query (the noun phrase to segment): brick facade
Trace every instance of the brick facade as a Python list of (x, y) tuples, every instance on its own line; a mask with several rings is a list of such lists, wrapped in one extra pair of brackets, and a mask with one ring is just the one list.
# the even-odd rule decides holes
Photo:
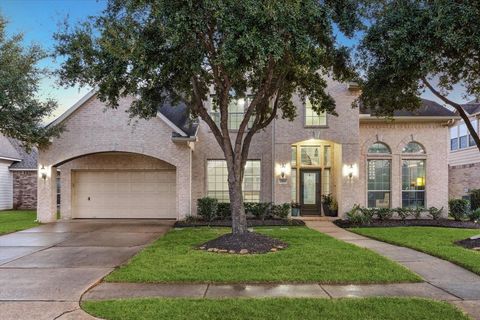
[(479, 162), (475, 163), (449, 167), (449, 198), (461, 198), (468, 195), (469, 190), (476, 189), (480, 189), (480, 163)]
[(32, 210), (36, 209), (37, 205), (37, 171), (31, 170), (16, 170), (12, 171), (13, 183), (13, 209), (23, 209)]

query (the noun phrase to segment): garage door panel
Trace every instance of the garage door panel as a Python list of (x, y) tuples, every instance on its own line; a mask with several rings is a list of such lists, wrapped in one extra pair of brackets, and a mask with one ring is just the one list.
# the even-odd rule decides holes
[(74, 201), (73, 205), (74, 217), (79, 218), (176, 218), (175, 202), (176, 196), (176, 176), (175, 171), (77, 171), (74, 177)]

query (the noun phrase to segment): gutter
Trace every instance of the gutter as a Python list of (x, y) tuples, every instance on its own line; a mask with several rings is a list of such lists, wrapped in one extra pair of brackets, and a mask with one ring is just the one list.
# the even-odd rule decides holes
[(396, 116), (388, 118), (382, 117), (371, 116), (370, 114), (361, 114), (359, 118), (360, 118), (360, 121), (367, 122), (391, 122), (392, 120), (401, 121), (442, 121), (457, 120), (461, 118), (458, 116), (452, 116), (448, 117), (444, 116)]
[(183, 137), (173, 136), (172, 139), (173, 142), (197, 142), (198, 140), (199, 139), (195, 136), (191, 136)]

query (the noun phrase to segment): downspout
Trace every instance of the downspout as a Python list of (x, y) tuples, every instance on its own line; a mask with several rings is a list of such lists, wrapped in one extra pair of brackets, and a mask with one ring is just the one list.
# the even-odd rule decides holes
[(274, 203), (275, 203), (275, 197), (274, 199), (275, 191), (275, 135), (276, 119), (273, 120), (272, 133), (272, 181), (271, 202)]

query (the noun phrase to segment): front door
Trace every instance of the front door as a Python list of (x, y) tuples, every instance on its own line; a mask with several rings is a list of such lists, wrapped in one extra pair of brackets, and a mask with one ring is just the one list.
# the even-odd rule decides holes
[(320, 176), (321, 171), (318, 169), (315, 170), (311, 169), (301, 169), (300, 174), (300, 195), (301, 215), (321, 215), (321, 191)]

